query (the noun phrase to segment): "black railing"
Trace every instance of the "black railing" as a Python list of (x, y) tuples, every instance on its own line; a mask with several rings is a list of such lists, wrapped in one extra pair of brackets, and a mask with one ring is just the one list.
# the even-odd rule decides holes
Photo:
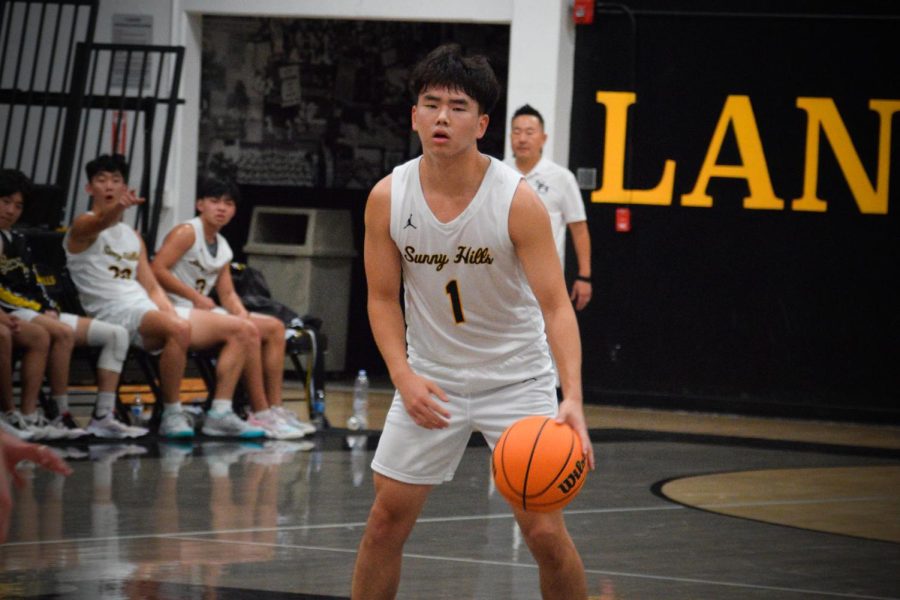
[(8, 0), (0, 5), (0, 167), (23, 170), (43, 190), (48, 206), (37, 212), (42, 222), (29, 224), (54, 227), (85, 210), (89, 200), (82, 192), (84, 181), (81, 168), (86, 161), (106, 152), (124, 154), (130, 166), (129, 179), (147, 201), (135, 212), (134, 225), (153, 249), (160, 217), (175, 114), (183, 62), (184, 47), (93, 43), (99, 0)]
[[(184, 47), (116, 44), (83, 44), (76, 48), (77, 67), (72, 90), (72, 102), (78, 109), (70, 112), (63, 137), (63, 146), (71, 154), (69, 164), (80, 165), (102, 152), (124, 154), (130, 165), (129, 179), (148, 202), (140, 206), (136, 213), (134, 225), (142, 233), (150, 248), (154, 246), (160, 216), (176, 108), (184, 102), (177, 95), (183, 64)], [(69, 179), (59, 181), (69, 192), (68, 217), (70, 221), (86, 206), (87, 198), (78, 199), (82, 175), (78, 171), (69, 173)], [(123, 56), (125, 65), (118, 71), (115, 66)], [(141, 70), (133, 79), (131, 71), (135, 66)]]

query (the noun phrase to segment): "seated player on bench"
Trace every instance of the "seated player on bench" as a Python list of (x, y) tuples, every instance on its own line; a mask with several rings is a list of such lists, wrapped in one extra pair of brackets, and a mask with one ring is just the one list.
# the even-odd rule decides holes
[[(291, 439), (315, 432), (315, 427), (299, 419), (294, 413), (283, 406), (282, 393), (285, 350), (285, 327), (281, 321), (271, 316), (248, 312), (235, 290), (230, 271), (233, 252), (220, 231), (235, 215), (239, 193), (235, 185), (222, 181), (205, 179), (198, 182), (196, 208), (198, 216), (173, 228), (166, 237), (152, 262), (154, 274), (180, 316), (193, 322), (200, 316), (218, 323), (221, 328), (239, 326), (253, 342), (244, 348), (246, 355), (243, 374), (253, 412), (249, 422), (264, 428), (269, 436), (278, 439)], [(217, 306), (209, 296), (215, 288), (222, 307)]]
[[(50, 345), (46, 363), (51, 396), (59, 413), (49, 424), (34, 404), (30, 400), (23, 403), (22, 422), (13, 426), (33, 429), (39, 438), (76, 438), (89, 433), (102, 438), (132, 438), (146, 435), (147, 429), (126, 425), (115, 418), (115, 401), (119, 378), (128, 349), (128, 334), (124, 327), (61, 311), (37, 277), (31, 248), (24, 234), (11, 230), (22, 214), (26, 202), (30, 202), (31, 181), (21, 171), (6, 169), (0, 171), (0, 280), (0, 306), (23, 323), (32, 323), (49, 333)], [(72, 352), (75, 345), (101, 347), (96, 374), (98, 393), (91, 421), (86, 430), (80, 427), (69, 411), (68, 387)], [(43, 435), (37, 429), (49, 427), (58, 431)]]

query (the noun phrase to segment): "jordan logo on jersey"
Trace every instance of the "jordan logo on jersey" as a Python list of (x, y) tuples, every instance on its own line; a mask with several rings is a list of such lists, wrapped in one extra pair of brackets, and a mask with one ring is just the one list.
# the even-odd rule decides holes
[(417, 228), (412, 222), (412, 218), (413, 214), (411, 212), (410, 214), (406, 224), (403, 228), (404, 229), (411, 227), (415, 229), (417, 229)]
[(550, 190), (549, 186), (541, 180), (535, 180), (535, 187), (536, 191), (540, 194), (544, 194)]

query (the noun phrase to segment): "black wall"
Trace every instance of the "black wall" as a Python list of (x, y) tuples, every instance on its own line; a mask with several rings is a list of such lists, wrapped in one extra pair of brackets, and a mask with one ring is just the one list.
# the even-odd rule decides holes
[[(677, 163), (672, 203), (661, 206), (591, 202), (591, 191), (584, 192), (594, 249), (594, 301), (581, 316), (587, 398), (597, 400), (813, 414), (897, 419), (898, 413), (900, 318), (898, 296), (900, 264), (900, 134), (894, 114), (889, 166), (890, 186), (887, 214), (865, 214), (858, 206), (825, 134), (820, 132), (818, 196), (828, 202), (825, 212), (795, 211), (790, 201), (802, 195), (807, 134), (807, 114), (796, 106), (798, 96), (832, 98), (870, 180), (875, 185), (880, 120), (868, 106), (871, 99), (900, 99), (900, 12), (892, 3), (633, 2), (622, 8), (599, 9), (594, 24), (577, 26), (570, 168), (597, 168), (597, 187), (603, 179), (606, 109), (594, 99), (598, 91), (630, 91), (638, 96), (628, 115), (628, 159), (624, 168), (626, 189), (648, 189), (658, 184), (667, 158)], [(692, 191), (728, 96), (749, 96), (775, 194), (785, 202), (781, 210), (753, 210), (742, 207), (748, 182), (734, 178), (713, 178), (706, 191), (715, 199), (709, 208), (681, 205), (681, 195)], [(716, 163), (741, 164), (734, 130), (728, 130)], [(614, 229), (616, 207), (629, 207), (633, 230), (619, 234)]]

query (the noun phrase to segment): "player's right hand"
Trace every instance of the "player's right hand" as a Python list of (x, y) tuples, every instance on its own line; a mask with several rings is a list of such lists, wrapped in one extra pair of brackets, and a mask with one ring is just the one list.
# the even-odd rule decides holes
[(450, 414), (436, 399), (445, 402), (449, 401), (444, 391), (435, 383), (410, 371), (408, 374), (399, 377), (394, 382), (398, 389), (407, 412), (416, 424), (427, 429), (442, 429), (447, 427)]
[(121, 196), (119, 200), (120, 204), (127, 208), (131, 206), (144, 203), (145, 199), (138, 196), (135, 190), (129, 187)]

